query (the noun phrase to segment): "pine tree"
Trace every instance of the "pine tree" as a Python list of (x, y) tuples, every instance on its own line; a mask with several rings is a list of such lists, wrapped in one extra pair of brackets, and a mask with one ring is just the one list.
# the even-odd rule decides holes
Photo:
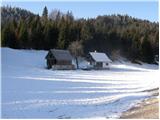
[(131, 49), (131, 54), (129, 55), (133, 58), (132, 59), (136, 60), (137, 59), (141, 59), (142, 55), (141, 57), (141, 45), (140, 41), (138, 37), (138, 33), (134, 33), (134, 36), (132, 38), (132, 45), (130, 49)]
[(152, 63), (154, 59), (153, 50), (150, 42), (147, 38), (147, 35), (146, 35), (143, 40), (142, 45), (142, 51), (143, 61), (145, 62)]
[(46, 17), (48, 17), (48, 10), (46, 6), (45, 6), (43, 10), (42, 17), (48, 18)]
[(34, 22), (35, 25), (32, 29), (32, 33), (31, 37), (32, 43), (34, 49), (45, 49), (45, 45), (44, 47), (45, 43), (44, 42), (43, 27), (40, 20), (39, 16), (37, 16)]
[(54, 24), (48, 24), (50, 23), (46, 24), (46, 26), (45, 26), (43, 34), (44, 34), (44, 40), (46, 48), (47, 49), (51, 49), (56, 48), (57, 43), (58, 39), (58, 30)]
[(43, 10), (42, 17), (42, 23), (45, 24), (47, 22), (48, 18), (48, 10), (46, 6), (45, 6)]
[(66, 49), (68, 46), (67, 47), (68, 43), (67, 45), (68, 41), (68, 37), (67, 39), (68, 35), (68, 31), (67, 24), (63, 17), (62, 18), (60, 22), (60, 25), (59, 32), (60, 30), (58, 40), (57, 47), (61, 49)]
[(91, 31), (92, 28), (91, 28), (90, 24), (86, 22), (82, 27), (81, 32), (81, 39), (85, 41), (89, 40), (93, 38)]
[(4, 28), (3, 27), (1, 39), (2, 41), (2, 46), (14, 48), (18, 48), (18, 43), (16, 41), (16, 36), (15, 35), (13, 22), (8, 23)]
[(28, 34), (27, 27), (24, 22), (22, 19), (19, 33), (19, 38), (21, 45), (22, 48), (28, 48)]
[(62, 27), (60, 30), (59, 36), (58, 39), (57, 47), (61, 49), (64, 49), (65, 47), (66, 34), (66, 30), (65, 27)]

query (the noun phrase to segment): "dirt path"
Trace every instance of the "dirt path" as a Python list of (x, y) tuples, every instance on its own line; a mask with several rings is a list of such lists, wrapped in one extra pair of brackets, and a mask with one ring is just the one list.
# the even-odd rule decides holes
[(138, 104), (132, 108), (125, 112), (124, 112), (120, 118), (123, 119), (159, 119), (159, 98), (157, 97), (156, 96), (158, 96), (158, 91), (156, 95), (154, 92), (153, 97), (154, 95), (155, 97), (145, 100), (142, 102)]

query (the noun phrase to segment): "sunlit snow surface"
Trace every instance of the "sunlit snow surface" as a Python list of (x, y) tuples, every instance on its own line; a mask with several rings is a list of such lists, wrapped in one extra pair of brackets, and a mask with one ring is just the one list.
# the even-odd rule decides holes
[(149, 64), (138, 65), (132, 64), (128, 62), (121, 63), (115, 62), (110, 66), (110, 70), (100, 70), (82, 71), (84, 70), (54, 71), (45, 69), (45, 56), (47, 53), (46, 51), (24, 50), (15, 50), (7, 48), (1, 48), (2, 56), (2, 118), (118, 118), (122, 112), (128, 109), (138, 102), (146, 98), (150, 97), (151, 93), (143, 91), (150, 89), (159, 87), (158, 80), (158, 65), (147, 65)]

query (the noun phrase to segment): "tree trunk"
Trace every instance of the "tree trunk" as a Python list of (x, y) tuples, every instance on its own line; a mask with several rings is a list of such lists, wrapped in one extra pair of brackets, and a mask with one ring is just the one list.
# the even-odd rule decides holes
[(78, 69), (79, 69), (78, 60), (78, 59), (79, 58), (75, 57), (77, 68)]

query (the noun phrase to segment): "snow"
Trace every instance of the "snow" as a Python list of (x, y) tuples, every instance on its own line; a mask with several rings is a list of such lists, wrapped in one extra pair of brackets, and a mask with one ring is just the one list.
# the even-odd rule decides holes
[(105, 53), (95, 52), (90, 52), (90, 54), (96, 62), (111, 62), (111, 61)]
[[(159, 74), (157, 65), (150, 65), (148, 64), (138, 65), (127, 62), (122, 63), (116, 62), (111, 63), (110, 70), (93, 70), (89, 71), (77, 70), (56, 70), (54, 71), (45, 69), (45, 57), (48, 51), (24, 50), (16, 50), (8, 48), (1, 48), (2, 56), (2, 118), (53, 118), (57, 119), (62, 118), (68, 119), (69, 118), (99, 118), (103, 119), (108, 118), (118, 118), (122, 112), (127, 110), (137, 103), (151, 96), (151, 92), (146, 92), (145, 90), (151, 89), (159, 87), (158, 80)], [(79, 64), (82, 65), (83, 61)]]

